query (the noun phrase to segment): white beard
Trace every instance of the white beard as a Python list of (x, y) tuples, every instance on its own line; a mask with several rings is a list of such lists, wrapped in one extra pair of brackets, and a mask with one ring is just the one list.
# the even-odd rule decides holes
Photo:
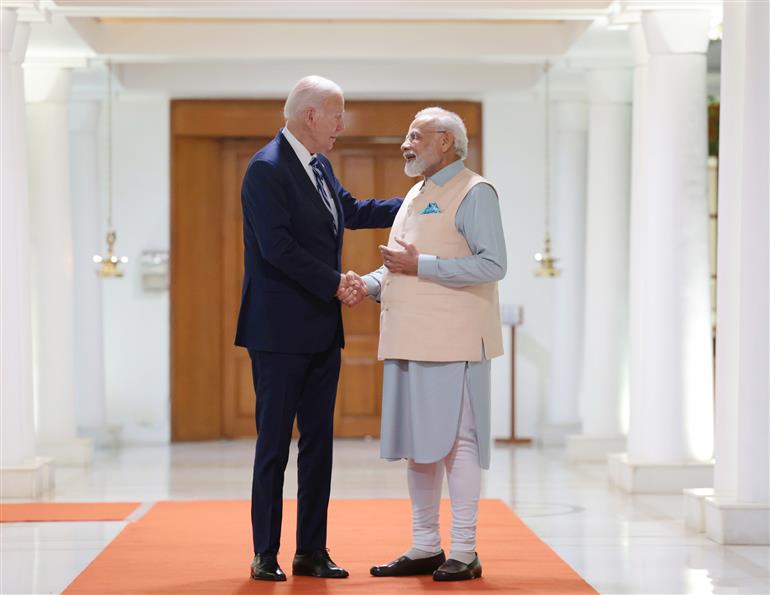
[(416, 178), (420, 177), (429, 165), (427, 157), (433, 157), (433, 155), (428, 155), (424, 154), (419, 157), (415, 155), (415, 158), (404, 163), (404, 173), (411, 178)]
[(405, 162), (404, 171), (407, 176), (412, 177), (417, 177), (421, 176), (427, 167), (424, 157), (415, 157), (413, 160)]

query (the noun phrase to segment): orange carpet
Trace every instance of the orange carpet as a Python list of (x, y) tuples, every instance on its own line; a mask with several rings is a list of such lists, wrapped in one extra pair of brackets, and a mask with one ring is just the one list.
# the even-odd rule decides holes
[[(350, 579), (332, 580), (289, 576), (287, 582), (277, 583), (249, 580), (249, 565), (251, 560), (250, 505), (245, 501), (182, 501), (158, 503), (136, 523), (132, 523), (70, 584), (64, 593), (121, 594), (190, 594), (270, 593), (275, 595), (326, 594), (376, 595), (388, 593), (433, 592), (469, 593), (482, 592), (542, 594), (595, 593), (593, 589), (532, 532), (500, 500), (484, 500), (480, 505), (478, 536), (484, 576), (478, 580), (453, 583), (434, 583), (430, 577), (376, 578), (370, 576), (368, 570), (373, 563), (384, 563), (404, 552), (410, 540), (410, 508), (407, 500), (332, 500), (329, 513), (329, 545), (332, 558), (351, 572)], [(290, 574), (294, 543), (296, 501), (286, 501), (284, 508), (283, 541), (279, 561)], [(442, 502), (442, 519), (444, 526), (450, 524), (448, 502)], [(448, 544), (448, 525), (444, 530), (444, 543)]]
[(0, 522), (37, 522), (60, 521), (104, 521), (123, 520), (131, 514), (140, 504), (136, 502), (126, 503), (28, 503), (0, 504)]

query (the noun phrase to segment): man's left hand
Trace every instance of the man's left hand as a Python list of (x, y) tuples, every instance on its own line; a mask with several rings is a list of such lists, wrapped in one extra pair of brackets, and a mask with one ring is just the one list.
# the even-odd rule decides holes
[(417, 275), (419, 254), (415, 246), (396, 237), (395, 241), (405, 249), (403, 250), (392, 250), (382, 245), (378, 246), (383, 259), (384, 263), (390, 272), (411, 275)]

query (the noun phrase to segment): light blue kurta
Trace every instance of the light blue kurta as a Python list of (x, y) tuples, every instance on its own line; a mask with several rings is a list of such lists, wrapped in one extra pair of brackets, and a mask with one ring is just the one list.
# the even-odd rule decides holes
[[(444, 458), (451, 450), (459, 427), (463, 383), (467, 378), (479, 449), (479, 465), (488, 469), (490, 454), (490, 361), (485, 359), (478, 362), (425, 362), (389, 359), (384, 362), (381, 438), (381, 457), (387, 459), (409, 458), (418, 463), (431, 463)], [(457, 211), (454, 223), (467, 242), (472, 254), (466, 257), (444, 258), (420, 254), (417, 276), (455, 288), (476, 284), (498, 281), (504, 277), (507, 265), (505, 244), (498, 198), (493, 188), (487, 184), (478, 184), (468, 192)], [(442, 187), (465, 167), (459, 159), (433, 175), (430, 180)], [(379, 301), (381, 279), (386, 270), (384, 266), (363, 277), (370, 296)]]

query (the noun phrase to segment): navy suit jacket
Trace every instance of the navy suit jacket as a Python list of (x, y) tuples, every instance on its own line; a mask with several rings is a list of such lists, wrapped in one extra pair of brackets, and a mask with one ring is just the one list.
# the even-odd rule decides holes
[(254, 350), (287, 353), (317, 353), (335, 346), (344, 346), (340, 303), (335, 296), (339, 284), (341, 265), (341, 252), (344, 228), (390, 228), (403, 199), (375, 200), (356, 200), (338, 181), (327, 158), (319, 153), (317, 157), (337, 208), (340, 233), (334, 234), (332, 217), (287, 139), (280, 133), (252, 157), (244, 176), (241, 195), (243, 214), (244, 270), (242, 297), (235, 344)]

